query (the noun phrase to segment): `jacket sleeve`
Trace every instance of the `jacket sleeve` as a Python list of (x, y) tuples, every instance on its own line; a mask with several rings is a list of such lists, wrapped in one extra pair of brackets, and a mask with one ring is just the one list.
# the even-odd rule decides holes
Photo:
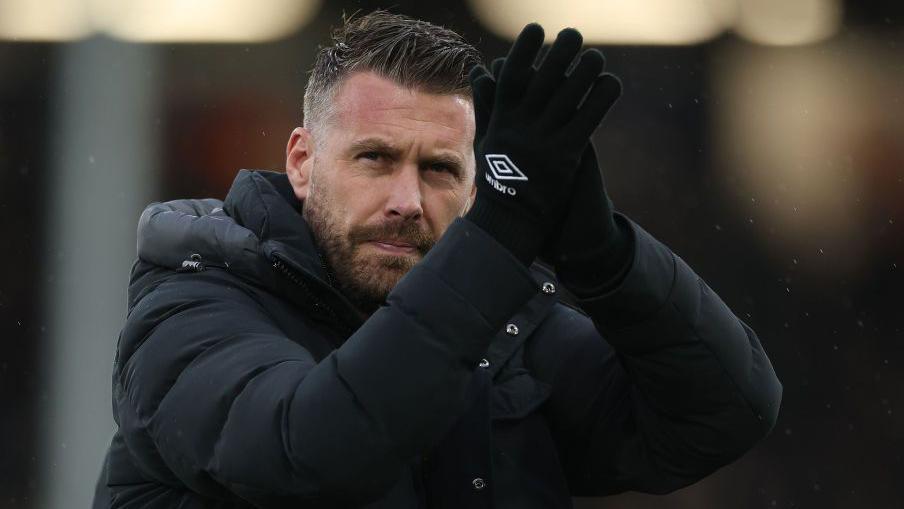
[(631, 226), (635, 242), (634, 263), (620, 286), (604, 295), (579, 302), (581, 309), (589, 315), (593, 324), (576, 312), (554, 326), (557, 339), (536, 348), (540, 376), (553, 384), (552, 393), (545, 409), (563, 460), (573, 495), (596, 496), (631, 490), (662, 494), (689, 485), (740, 456), (771, 430), (777, 418), (782, 388), (755, 333), (742, 322), (686, 263), (641, 228), (623, 217)]
[(114, 373), (114, 396), (120, 430), (143, 471), (166, 484), (185, 486), (208, 497), (223, 498), (236, 494), (258, 507), (284, 506), (319, 507), (374, 499), (392, 486), (409, 459), (441, 437), (464, 407), (465, 387), (490, 340), (507, 318), (539, 290), (527, 269), (511, 264), (507, 253), (485, 251), (497, 245), (466, 220), (457, 220), (431, 251), (394, 289), (385, 304), (335, 351), (318, 363), (304, 348), (285, 335), (241, 283), (222, 270), (164, 276), (134, 304), (121, 336)]

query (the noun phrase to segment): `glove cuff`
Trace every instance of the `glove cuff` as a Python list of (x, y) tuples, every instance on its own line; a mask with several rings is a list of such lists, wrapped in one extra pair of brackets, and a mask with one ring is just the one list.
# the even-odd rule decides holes
[(532, 264), (539, 251), (543, 241), (543, 237), (538, 230), (538, 222), (529, 218), (525, 215), (496, 202), (480, 196), (479, 191), (477, 199), (465, 217), (490, 235), (510, 252), (527, 267)]

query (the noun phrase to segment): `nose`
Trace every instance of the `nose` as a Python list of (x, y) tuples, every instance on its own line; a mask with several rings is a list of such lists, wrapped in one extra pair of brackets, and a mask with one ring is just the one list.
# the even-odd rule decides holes
[(423, 209), (421, 187), (421, 175), (417, 165), (405, 165), (394, 174), (389, 184), (390, 188), (385, 210), (386, 214), (390, 216), (399, 216), (406, 220), (418, 220), (423, 214)]

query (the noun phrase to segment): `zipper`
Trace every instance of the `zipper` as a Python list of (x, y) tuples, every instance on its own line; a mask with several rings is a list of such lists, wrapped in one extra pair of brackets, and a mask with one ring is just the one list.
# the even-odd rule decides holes
[(332, 273), (327, 265), (325, 260), (325, 256), (322, 254), (318, 248), (317, 252), (321, 267), (326, 275), (327, 281), (331, 287), (335, 287), (335, 282)]
[[(297, 271), (290, 266), (275, 253), (272, 257), (272, 267), (301, 289), (312, 305), (315, 312), (350, 334), (353, 330), (341, 320), (335, 310), (317, 297)], [(183, 261), (181, 266), (176, 272), (202, 272), (209, 268), (215, 268), (228, 269), (228, 263), (220, 264), (215, 264), (204, 261), (199, 253), (192, 253), (189, 259)]]
[(272, 255), (272, 267), (294, 284), (299, 287), (311, 303), (316, 313), (320, 314), (338, 326), (347, 331), (351, 330), (348, 326), (339, 319), (339, 316), (333, 308), (318, 298), (300, 274), (277, 255)]

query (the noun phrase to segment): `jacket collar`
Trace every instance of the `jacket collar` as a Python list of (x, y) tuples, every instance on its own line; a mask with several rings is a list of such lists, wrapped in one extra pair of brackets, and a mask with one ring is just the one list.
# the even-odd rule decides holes
[(310, 229), (302, 215), (302, 202), (296, 197), (286, 174), (275, 172), (240, 170), (223, 204), (223, 210), (241, 226), (253, 232), (261, 242), (259, 251), (277, 273), (277, 286), (281, 292), (302, 305), (315, 315), (338, 326), (347, 336), (363, 323), (365, 317), (334, 287)]
[(301, 214), (303, 204), (296, 197), (286, 174), (277, 172), (240, 170), (223, 204), (223, 210), (240, 225), (252, 231), (260, 240), (269, 244), (271, 251), (279, 251), (299, 270), (309, 277), (329, 286), (330, 280), (316, 245), (313, 235)]
[(364, 322), (364, 316), (333, 287), (318, 250), (312, 234), (301, 213), (302, 203), (296, 198), (286, 175), (274, 172), (240, 170), (224, 202), (217, 200), (183, 200), (150, 204), (142, 214), (138, 229), (138, 254), (140, 259), (156, 265), (180, 271), (199, 271), (214, 267), (223, 268), (249, 282), (282, 296), (306, 310), (312, 317), (333, 325), (336, 330), (347, 336)]

